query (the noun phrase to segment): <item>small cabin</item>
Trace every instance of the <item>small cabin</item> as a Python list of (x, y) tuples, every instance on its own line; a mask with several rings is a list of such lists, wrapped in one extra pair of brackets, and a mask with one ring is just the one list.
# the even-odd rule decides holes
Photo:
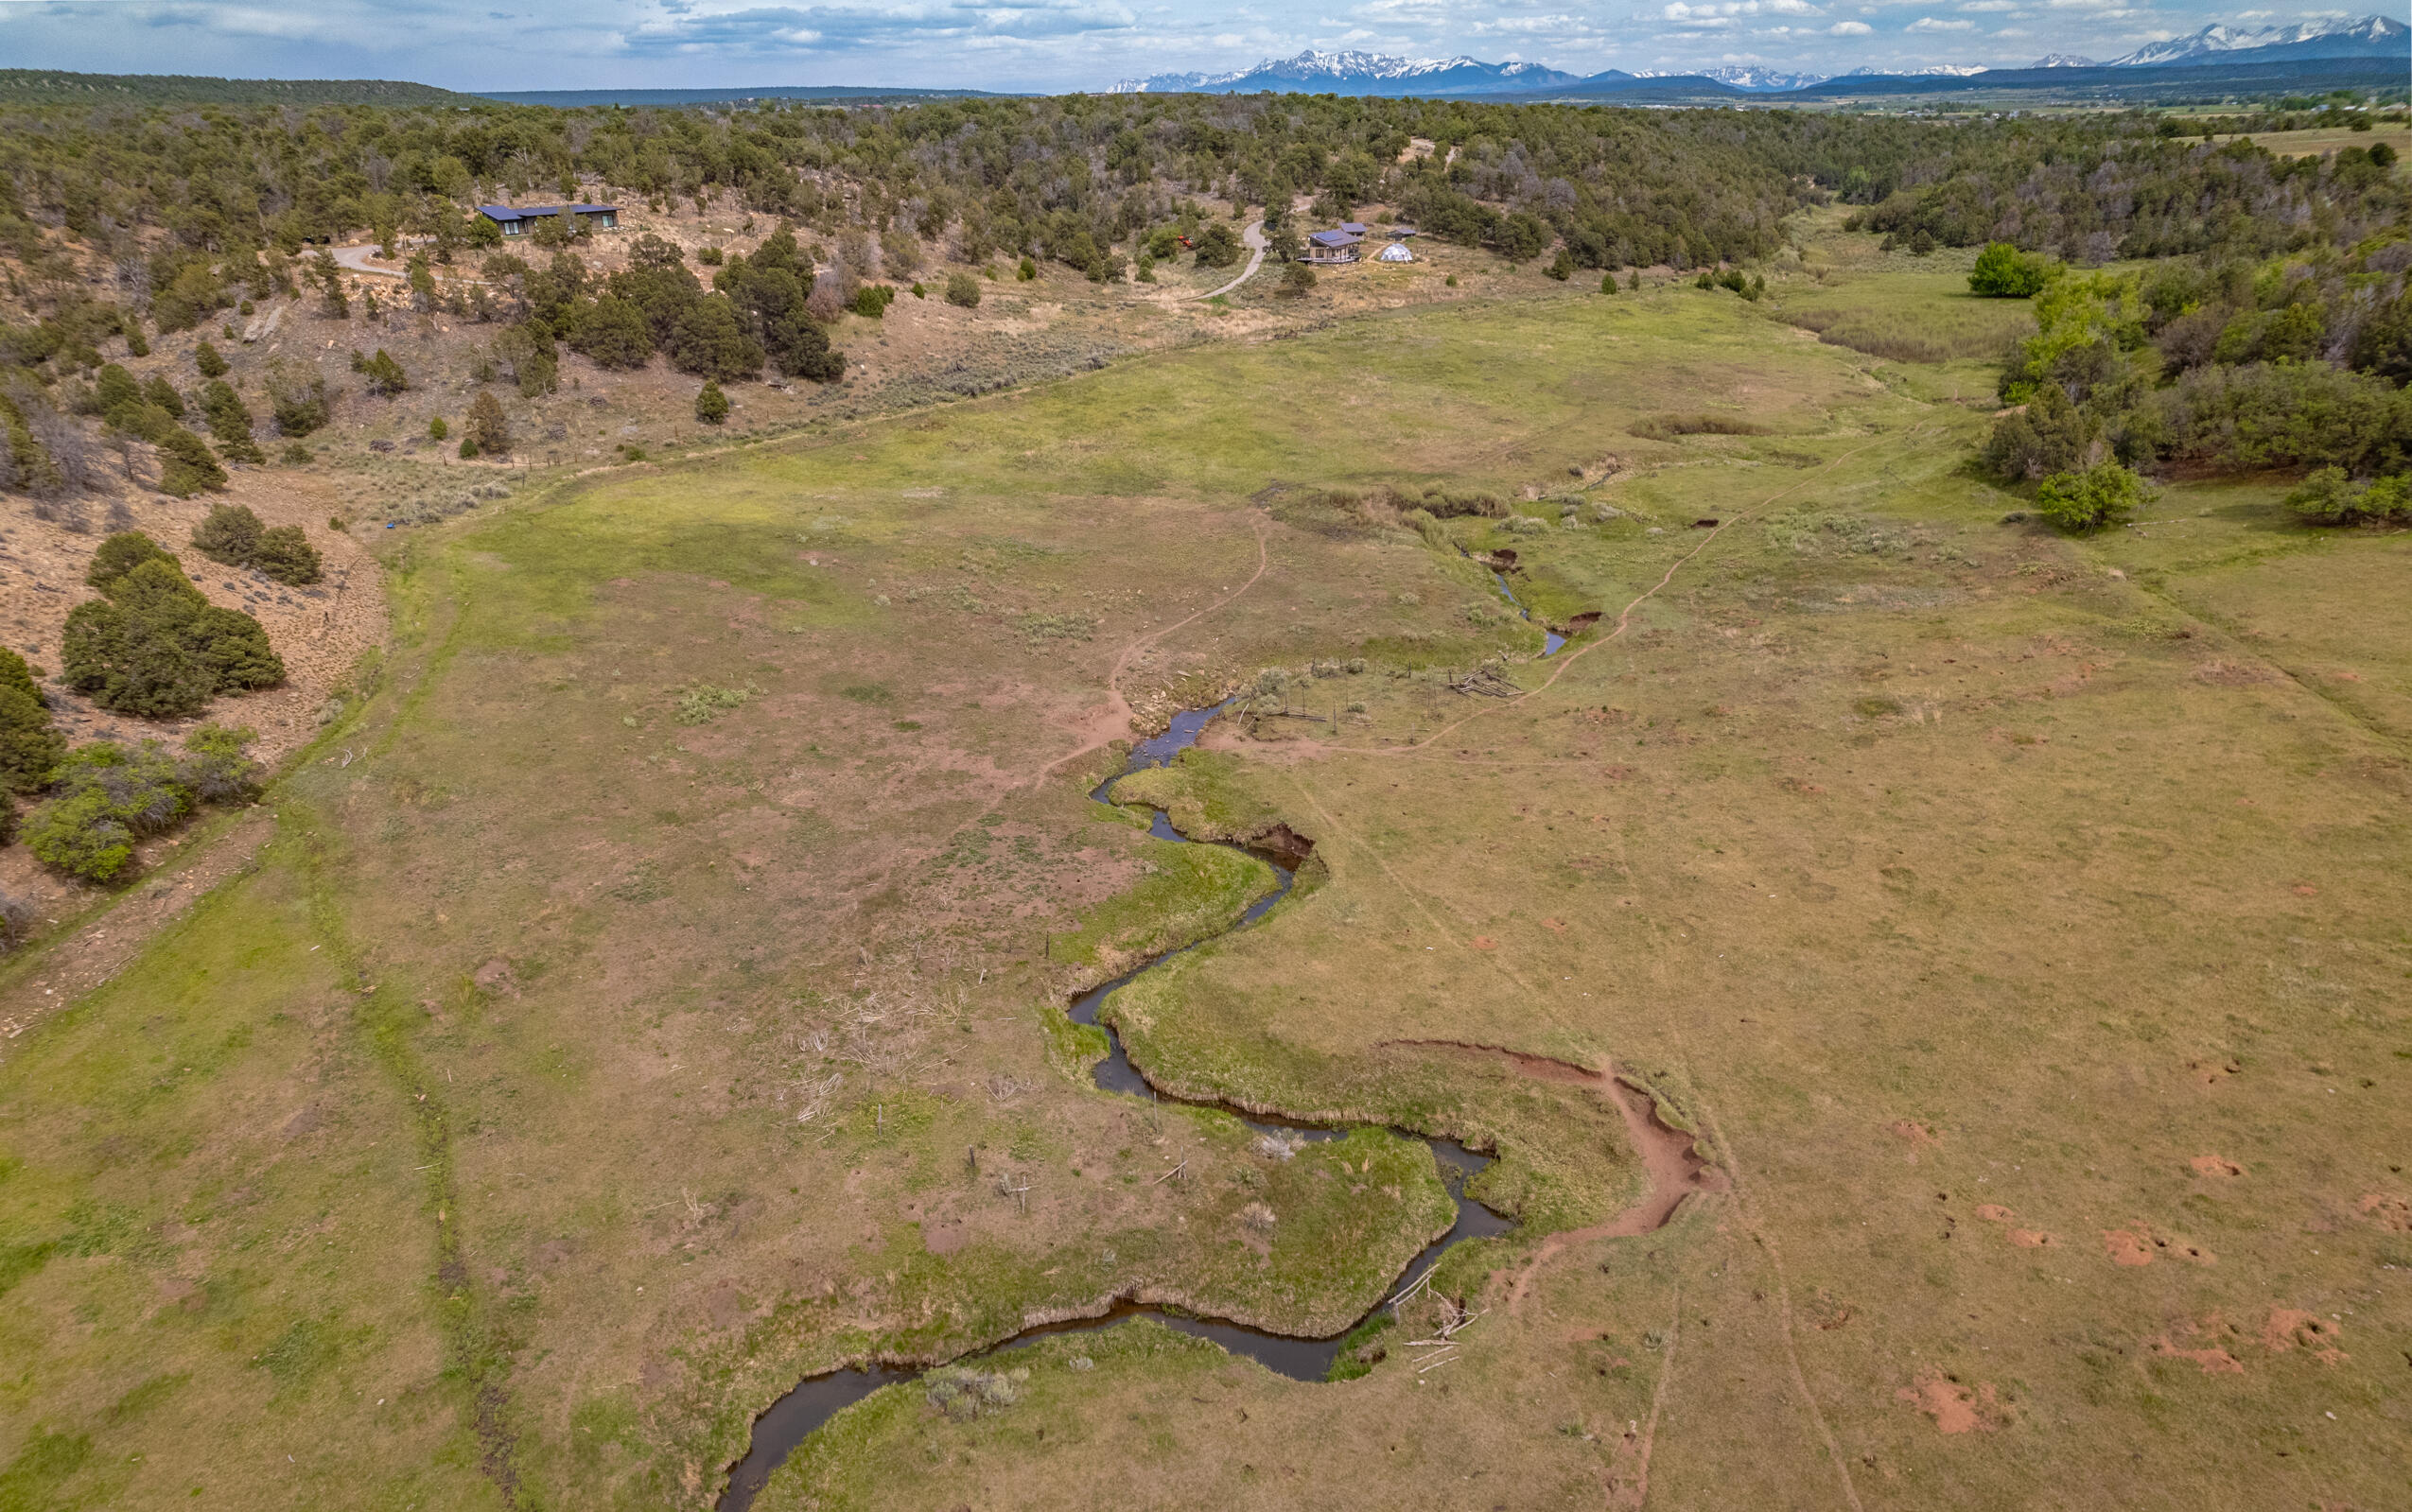
[(1339, 230), (1345, 233), (1361, 238), (1368, 235), (1369, 229), (1368, 224), (1355, 222), (1345, 222), (1340, 225)]
[(477, 213), (497, 224), (507, 238), (528, 235), (539, 219), (561, 215), (575, 216), (592, 230), (617, 230), (617, 206), (580, 203), (564, 206), (540, 206), (518, 208), (500, 205), (480, 205)]

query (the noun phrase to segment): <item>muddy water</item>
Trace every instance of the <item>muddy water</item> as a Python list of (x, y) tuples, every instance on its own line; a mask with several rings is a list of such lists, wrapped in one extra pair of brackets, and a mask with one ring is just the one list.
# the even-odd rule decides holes
[[(778, 1466), (830, 1416), (886, 1385), (909, 1382), (925, 1373), (918, 1367), (873, 1366), (830, 1372), (804, 1380), (755, 1420), (747, 1453), (731, 1469), (729, 1483), (719, 1503), (720, 1512), (745, 1512)], [(974, 1354), (981, 1359), (1019, 1348), (1048, 1335), (1109, 1329), (1145, 1314), (1179, 1331), (1208, 1339), (1291, 1379), (1320, 1382), (1330, 1370), (1346, 1331), (1322, 1338), (1290, 1337), (1224, 1320), (1207, 1319), (1125, 1300), (1098, 1316), (1034, 1327)], [(1494, 1159), (1450, 1140), (1424, 1138), (1456, 1203), (1457, 1218), (1451, 1228), (1418, 1254), (1398, 1279), (1420, 1276), (1456, 1243), (1507, 1232), (1513, 1223), (1465, 1195), (1465, 1183)], [(1112, 1026), (1098, 1023), (1098, 1009), (1114, 990), (1175, 956), (1197, 947), (1195, 944), (1159, 957), (1076, 998), (1068, 1012), (1075, 1021), (1105, 1029), (1110, 1049), (1092, 1072), (1097, 1086), (1110, 1092), (1165, 1101), (1132, 1063)], [(1178, 713), (1164, 734), (1138, 742), (1125, 767), (1090, 794), (1102, 803), (1120, 775), (1170, 762), (1196, 742), (1205, 726), (1227, 704)], [(1248, 927), (1287, 895), (1310, 844), (1284, 829), (1282, 849), (1241, 847), (1272, 868), (1278, 882), (1273, 892), (1250, 906), (1231, 930)], [(1346, 1126), (1314, 1125), (1257, 1115), (1221, 1104), (1215, 1104), (1258, 1132), (1311, 1142), (1342, 1137)], [(1149, 832), (1158, 839), (1190, 844), (1161, 809), (1153, 811)]]

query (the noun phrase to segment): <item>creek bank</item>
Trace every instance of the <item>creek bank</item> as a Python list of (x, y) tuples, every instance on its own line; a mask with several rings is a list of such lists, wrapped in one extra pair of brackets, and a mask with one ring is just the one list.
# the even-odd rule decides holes
[[(1514, 1222), (1465, 1195), (1467, 1183), (1496, 1158), (1451, 1139), (1397, 1130), (1429, 1147), (1455, 1207), (1455, 1221), (1410, 1260), (1387, 1294), (1346, 1328), (1320, 1338), (1285, 1335), (1228, 1320), (1202, 1316), (1165, 1288), (1143, 1287), (1108, 1296), (1089, 1312), (1034, 1321), (1005, 1339), (941, 1360), (882, 1363), (824, 1372), (803, 1380), (754, 1420), (747, 1452), (731, 1468), (719, 1512), (746, 1512), (774, 1471), (827, 1419), (884, 1386), (910, 1382), (940, 1364), (1001, 1355), (1053, 1334), (1110, 1329), (1141, 1315), (1250, 1358), (1290, 1379), (1316, 1382), (1328, 1378), (1345, 1342), (1396, 1293), (1398, 1284), (1421, 1277), (1459, 1242), (1507, 1233)], [(1598, 1087), (1617, 1104), (1650, 1178), (1643, 1200), (1598, 1228), (1552, 1238), (1518, 1278), (1517, 1296), (1541, 1259), (1577, 1239), (1646, 1231), (1662, 1225), (1712, 1168), (1697, 1155), (1690, 1138), (1658, 1119), (1654, 1102), (1611, 1075), (1543, 1057), (1490, 1048), (1447, 1044), (1447, 1050), (1504, 1057), (1529, 1076)], [(1266, 1137), (1304, 1143), (1342, 1138), (1354, 1125), (1347, 1121), (1307, 1121), (1223, 1101), (1167, 1097), (1132, 1063), (1114, 1026), (1098, 1012), (1116, 988), (1207, 941), (1202, 939), (1163, 953), (1075, 997), (1066, 1016), (1105, 1033), (1108, 1050), (1092, 1072), (1102, 1090), (1218, 1109)], [(1176, 829), (1165, 810), (1151, 807), (1150, 834), (1161, 840), (1243, 849), (1274, 869), (1277, 885), (1211, 940), (1249, 926), (1288, 895), (1314, 843), (1282, 824), (1251, 836), (1247, 843), (1195, 839)], [(1091, 791), (1094, 800), (1110, 804), (1114, 784), (1134, 772), (1165, 765), (1195, 744), (1210, 721), (1237, 702), (1231, 699), (1211, 707), (1180, 711), (1163, 733), (1136, 743), (1125, 766)]]
[[(1330, 1372), (1343, 1341), (1391, 1295), (1330, 1335), (1300, 1338), (1197, 1313), (1166, 1289), (1141, 1286), (1069, 1315), (1037, 1320), (1002, 1341), (943, 1360), (882, 1363), (821, 1373), (804, 1380), (755, 1419), (746, 1454), (731, 1467), (719, 1512), (745, 1512), (778, 1467), (828, 1418), (886, 1385), (910, 1382), (936, 1365), (1005, 1353), (1054, 1333), (1104, 1330), (1144, 1315), (1181, 1332), (1213, 1341), (1294, 1380), (1320, 1381)], [(1216, 1108), (1264, 1136), (1302, 1143), (1337, 1139), (1348, 1126), (1308, 1122), (1210, 1102), (1163, 1097), (1133, 1065), (1111, 1023), (1100, 1023), (1097, 1011), (1110, 994), (1143, 973), (1206, 942), (1202, 939), (1165, 952), (1076, 996), (1067, 1012), (1071, 1020), (1101, 1029), (1109, 1050), (1092, 1069), (1093, 1083), (1106, 1091)], [(1464, 1195), (1466, 1183), (1494, 1158), (1452, 1140), (1413, 1136), (1429, 1147), (1453, 1202), (1455, 1220), (1410, 1260), (1397, 1280), (1421, 1275), (1457, 1242), (1506, 1233), (1513, 1222)], [(1289, 894), (1314, 843), (1282, 824), (1245, 843), (1194, 840), (1174, 827), (1165, 810), (1150, 808), (1150, 835), (1164, 842), (1223, 845), (1253, 856), (1274, 870), (1276, 887), (1249, 905), (1234, 923), (1206, 938), (1217, 938), (1253, 923)], [(1136, 743), (1124, 767), (1092, 789), (1092, 798), (1109, 804), (1113, 785), (1132, 773), (1167, 764), (1194, 744), (1212, 719), (1232, 705), (1224, 704), (1179, 712), (1164, 732)]]
[(1600, 1070), (1527, 1051), (1455, 1040), (1404, 1039), (1382, 1041), (1376, 1048), (1418, 1049), (1504, 1061), (1529, 1079), (1588, 1087), (1614, 1104), (1642, 1161), (1647, 1183), (1642, 1198), (1602, 1224), (1549, 1236), (1543, 1241), (1542, 1258), (1567, 1244), (1599, 1238), (1629, 1237), (1666, 1226), (1685, 1200), (1695, 1193), (1726, 1190), (1729, 1184), (1723, 1171), (1701, 1153), (1696, 1134), (1670, 1121), (1657, 1091), (1612, 1068)]

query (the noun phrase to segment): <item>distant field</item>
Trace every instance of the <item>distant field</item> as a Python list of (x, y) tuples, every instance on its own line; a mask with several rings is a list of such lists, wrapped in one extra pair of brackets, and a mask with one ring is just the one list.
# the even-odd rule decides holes
[(1904, 277), (1826, 289), (1778, 291), (1774, 308), (1787, 322), (1818, 332), (1823, 341), (1898, 361), (1934, 363), (1963, 358), (1994, 359), (2035, 327), (2025, 302), (1980, 299), (1967, 293), (1965, 274)]
[(1968, 292), (1966, 278), (1975, 255), (1974, 249), (1940, 250), (1922, 257), (1878, 251), (1875, 237), (1845, 235), (1837, 229), (1841, 217), (1829, 213), (1807, 236), (1805, 269), (1772, 281), (1768, 306), (1776, 320), (1819, 333), (1822, 341), (1897, 361), (1933, 364), (1961, 359), (1997, 360), (2011, 342), (2034, 332), (2034, 320), (2026, 301), (1982, 299)]
[[(2165, 491), (2138, 529), (2075, 542), (2012, 516), (2029, 504), (1966, 468), (2020, 304), (1965, 296), (1966, 260), (1890, 258), (1862, 236), (1818, 248), (1759, 304), (1685, 287), (1372, 313), (1278, 342), (1197, 346), (1015, 393), (653, 470), (625, 469), (389, 540), (396, 647), (373, 693), (271, 797), (280, 834), (259, 864), (95, 993), (0, 1048), (0, 1505), (703, 1508), (760, 1410), (802, 1375), (850, 1361), (944, 1358), (1134, 1293), (1300, 1333), (1370, 1307), (1447, 1209), (1417, 1130), (1498, 1152), (1477, 1189), (1524, 1226), (1453, 1252), (1438, 1284), (1477, 1316), (1442, 1369), (1421, 1302), (1354, 1382), (1302, 1384), (1149, 1323), (1050, 1339), (990, 1363), (1010, 1383), (977, 1412), (891, 1385), (811, 1437), (755, 1505), (802, 1507), (2387, 1507), (2412, 1452), (2412, 1017), (2411, 629), (2397, 607), (2411, 535), (2306, 530), (2276, 510), (2283, 481)], [(1372, 1125), (1284, 1159), (1223, 1115), (1098, 1093), (1062, 1004), (1129, 953), (1212, 932), (1265, 886), (1259, 866), (1175, 852), (1087, 797), (1132, 730), (1247, 686), (1323, 719), (1227, 719), (1149, 791), (1218, 823), (1276, 815), (1316, 845), (1308, 881), (1267, 915), (1107, 1000), (1135, 1061), (1168, 1090)], [(1588, 1237), (1642, 1187), (1623, 1122), (1581, 1084), (1516, 1071), (1497, 1050), (1616, 1069), (1652, 1089), (1725, 1178), (1652, 1234)], [(1511, 582), (1547, 619), (1603, 616), (1554, 658), (1462, 552), (1517, 554)], [(1453, 679), (1482, 663), (1523, 697), (1476, 697)], [(1477, 502), (1440, 519), (1401, 513), (1428, 490)]]
[[(2343, 128), (2327, 128), (2253, 135), (2249, 139), (2280, 156), (2298, 156), (2325, 154), (2349, 147), (2367, 148), (2385, 141), (2402, 155), (2412, 149), (2412, 130), (2401, 124), (2375, 125), (2370, 131), (2358, 132)], [(2412, 170), (2401, 158), (2396, 170), (2399, 175)], [(2228, 141), (2235, 138), (2223, 136), (2215, 140)]]

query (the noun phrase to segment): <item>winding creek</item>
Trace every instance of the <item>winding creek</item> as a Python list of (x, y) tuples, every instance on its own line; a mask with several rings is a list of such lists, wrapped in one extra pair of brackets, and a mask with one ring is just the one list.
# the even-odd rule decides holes
[[(935, 1366), (872, 1365), (827, 1372), (805, 1379), (755, 1419), (747, 1453), (731, 1468), (719, 1512), (746, 1512), (775, 1469), (831, 1416), (886, 1385), (911, 1382)], [(1184, 1333), (1206, 1338), (1293, 1380), (1323, 1381), (1348, 1330), (1319, 1338), (1296, 1337), (1149, 1305), (1120, 1301), (1097, 1316), (1037, 1326), (957, 1358), (986, 1358), (1015, 1349), (1046, 1335), (1108, 1329), (1144, 1315)], [(1658, 1121), (1641, 1100), (1610, 1077), (1563, 1066), (1559, 1070), (1600, 1087), (1617, 1104), (1645, 1158), (1651, 1189), (1637, 1208), (1619, 1215), (1614, 1232), (1636, 1232), (1665, 1224), (1684, 1196), (1700, 1188), (1704, 1165), (1692, 1152), (1690, 1138)], [(1494, 1160), (1455, 1141), (1400, 1131), (1427, 1144), (1457, 1206), (1452, 1228), (1415, 1256), (1396, 1280), (1419, 1277), (1459, 1242), (1509, 1232), (1513, 1222), (1466, 1195), (1466, 1183)], [(1159, 956), (1076, 997), (1068, 1010), (1073, 1020), (1105, 1030), (1110, 1051), (1092, 1072), (1097, 1086), (1110, 1092), (1170, 1102), (1133, 1065), (1114, 1028), (1097, 1017), (1106, 998), (1135, 978), (1206, 942), (1201, 940)], [(1279, 831), (1285, 848), (1232, 846), (1218, 841), (1194, 841), (1174, 828), (1166, 812), (1152, 809), (1150, 835), (1173, 843), (1222, 844), (1250, 853), (1274, 869), (1277, 886), (1212, 940), (1250, 925), (1288, 895), (1313, 843)], [(1124, 768), (1091, 791), (1102, 804), (1122, 775), (1170, 763), (1196, 742), (1210, 721), (1234, 701), (1177, 713), (1165, 733), (1138, 742)], [(1220, 1108), (1254, 1130), (1309, 1142), (1341, 1138), (1351, 1125), (1306, 1124), (1257, 1115), (1222, 1104), (1190, 1104)], [(1500, 573), (1494, 569), (1501, 594), (1529, 619)], [(1547, 629), (1547, 656), (1565, 642)], [(1359, 1324), (1389, 1300), (1392, 1290), (1358, 1317)], [(1448, 1047), (1488, 1054), (1482, 1047)]]

